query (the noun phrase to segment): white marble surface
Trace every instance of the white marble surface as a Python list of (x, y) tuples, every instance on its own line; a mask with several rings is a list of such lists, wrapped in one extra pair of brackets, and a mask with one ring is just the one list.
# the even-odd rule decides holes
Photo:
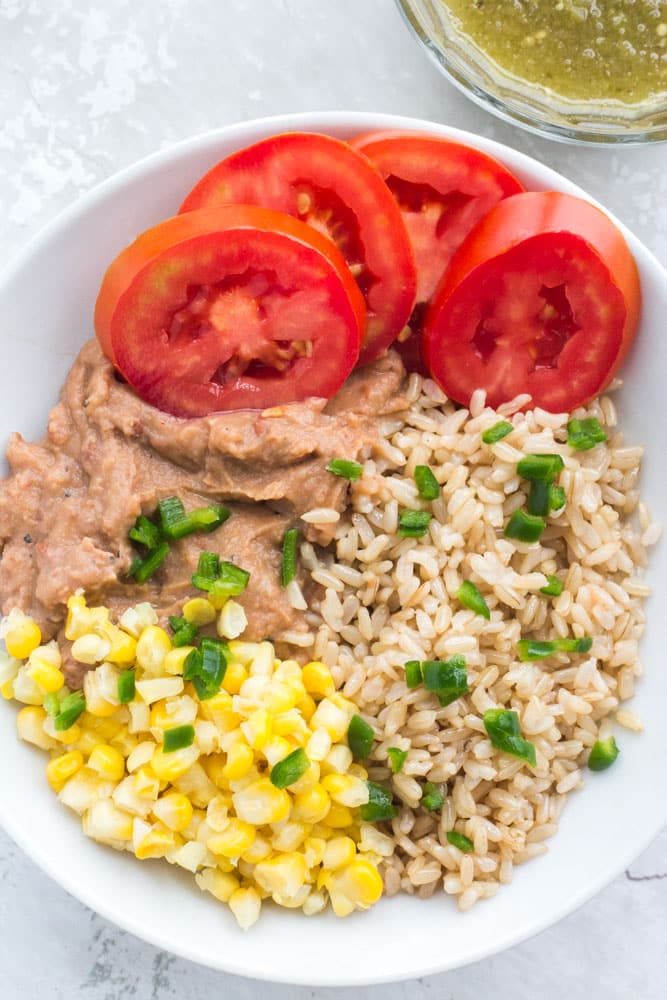
[[(288, 111), (345, 108), (396, 112), (445, 122), (490, 136), (527, 152), (569, 175), (612, 209), (667, 265), (667, 146), (617, 150), (572, 148), (548, 142), (504, 125), (469, 103), (440, 76), (407, 35), (392, 0), (47, 0), (0, 0), (0, 243), (5, 259), (76, 197), (130, 162), (197, 132), (232, 121)], [(235, 1000), (261, 996), (267, 1000), (348, 999), (353, 991), (265, 986), (199, 968), (161, 952), (120, 931), (65, 894), (41, 872), (0, 831), (0, 996), (2, 1000), (80, 997), (84, 1000), (198, 1000), (223, 994)], [(664, 934), (667, 929), (667, 833), (624, 875), (571, 917), (519, 947), (471, 967), (426, 980), (363, 991), (369, 1000), (468, 1000), (492, 993), (498, 1000), (566, 997), (570, 1000), (663, 1000), (667, 993)]]

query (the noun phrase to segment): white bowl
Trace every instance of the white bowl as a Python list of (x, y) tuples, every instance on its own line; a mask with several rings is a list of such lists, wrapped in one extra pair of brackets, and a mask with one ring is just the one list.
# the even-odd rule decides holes
[[(329, 914), (315, 918), (269, 908), (249, 934), (239, 931), (226, 907), (198, 891), (191, 877), (161, 862), (140, 863), (84, 838), (78, 818), (59, 805), (44, 778), (44, 755), (17, 741), (14, 730), (15, 706), (0, 704), (0, 822), (19, 845), (64, 888), (105, 917), (159, 947), (214, 968), (260, 979), (325, 986), (376, 983), (420, 976), (464, 965), (516, 944), (562, 918), (609, 882), (646, 847), (667, 821), (663, 763), (667, 757), (667, 729), (665, 725), (667, 618), (652, 602), (642, 656), (646, 671), (633, 706), (646, 721), (643, 735), (621, 732), (622, 753), (612, 771), (587, 775), (585, 790), (572, 796), (548, 854), (517, 869), (514, 883), (462, 916), (451, 899), (440, 893), (426, 901), (404, 896), (381, 901), (371, 912), (339, 920)], [(92, 334), (92, 310), (102, 274), (114, 255), (143, 229), (174, 213), (192, 184), (221, 157), (266, 135), (292, 129), (323, 131), (343, 138), (373, 128), (419, 128), (473, 144), (504, 161), (531, 189), (559, 189), (581, 195), (581, 189), (533, 159), (491, 141), (428, 122), (377, 114), (332, 112), (282, 116), (222, 128), (155, 155), (118, 174), (72, 206), (30, 243), (0, 282), (4, 366), (1, 374), (0, 423), (3, 449), (11, 429), (33, 439), (43, 434), (48, 410), (80, 345)], [(623, 372), (626, 384), (619, 398), (622, 425), (630, 441), (648, 445), (641, 489), (655, 517), (665, 518), (666, 507), (661, 464), (667, 438), (667, 409), (664, 403), (664, 373), (667, 369), (667, 340), (663, 330), (667, 306), (667, 274), (638, 239), (626, 233), (643, 279), (644, 307), (640, 336)], [(667, 551), (664, 545), (655, 550), (649, 576), (658, 590), (665, 579)]]

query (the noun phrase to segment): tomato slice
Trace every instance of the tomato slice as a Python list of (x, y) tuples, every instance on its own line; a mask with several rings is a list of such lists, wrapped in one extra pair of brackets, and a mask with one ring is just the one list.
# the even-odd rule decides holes
[(531, 393), (532, 404), (553, 412), (569, 411), (591, 399), (607, 385), (623, 361), (637, 330), (641, 296), (636, 264), (621, 232), (602, 211), (582, 199), (558, 192), (523, 193), (500, 202), (474, 228), (454, 256), (429, 309), (422, 337), (423, 357), (433, 377), (451, 398), (466, 405), (476, 387), (486, 389), (488, 402), (495, 407), (521, 393)]
[(329, 236), (342, 252), (366, 300), (367, 323), (360, 356), (360, 363), (366, 363), (381, 354), (393, 341), (409, 319), (415, 300), (416, 276), (410, 244), (398, 208), (378, 172), (366, 158), (339, 140), (321, 134), (287, 133), (268, 138), (235, 153), (220, 162), (200, 180), (181, 205), (180, 212), (233, 203), (253, 204), (288, 213)]
[(198, 417), (217, 410), (261, 409), (314, 396), (330, 398), (339, 389), (357, 361), (365, 318), (365, 303), (341, 255), (328, 238), (284, 214), (247, 206), (230, 206), (178, 215), (145, 232), (116, 258), (105, 275), (95, 308), (95, 328), (103, 349), (142, 399), (179, 417)]
[(417, 271), (416, 306), (409, 323), (412, 337), (401, 337), (396, 345), (409, 370), (423, 370), (418, 341), (428, 303), (454, 253), (477, 221), (502, 199), (524, 190), (516, 177), (498, 161), (477, 149), (433, 135), (410, 131), (389, 130), (367, 133), (352, 139), (351, 145), (366, 155), (375, 165), (397, 201), (412, 245)]

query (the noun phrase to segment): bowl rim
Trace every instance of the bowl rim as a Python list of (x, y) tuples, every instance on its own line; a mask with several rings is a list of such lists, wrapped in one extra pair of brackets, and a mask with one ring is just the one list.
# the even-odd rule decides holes
[(641, 121), (634, 126), (614, 131), (610, 128), (595, 127), (593, 119), (589, 127), (575, 124), (568, 125), (541, 115), (524, 101), (500, 96), (476, 81), (472, 72), (466, 72), (428, 32), (417, 14), (413, 0), (394, 0), (409, 32), (435, 65), (457, 89), (476, 104), (508, 124), (517, 125), (536, 135), (569, 144), (596, 147), (603, 145), (626, 146), (640, 146), (652, 143), (667, 142), (667, 120), (650, 129), (641, 126)]
[[(154, 946), (204, 966), (253, 979), (307, 986), (354, 986), (388, 983), (444, 972), (492, 956), (530, 938), (563, 919), (605, 887), (653, 841), (667, 823), (667, 797), (661, 806), (661, 814), (639, 832), (635, 827), (634, 838), (624, 851), (602, 866), (593, 878), (562, 905), (553, 906), (530, 924), (530, 930), (508, 928), (490, 945), (483, 941), (461, 960), (445, 954), (436, 959), (424, 957), (399, 969), (359, 975), (340, 964), (323, 979), (301, 974), (296, 964), (288, 976), (253, 967), (232, 952), (218, 957), (181, 944), (148, 927), (129, 912), (120, 910), (76, 877), (76, 869), (58, 864), (35, 832), (22, 829), (20, 820), (6, 809), (0, 796), (0, 824), (21, 849), (63, 889), (108, 920)], [(78, 198), (32, 237), (18, 252), (0, 277), (0, 297), (32, 256), (44, 245), (60, 237), (60, 233), (114, 191), (121, 191), (128, 182), (150, 174), (154, 169), (233, 139), (241, 146), (260, 131), (268, 135), (291, 130), (356, 134), (363, 131), (388, 128), (424, 131), (473, 145), (517, 169), (540, 175), (548, 186), (582, 196), (600, 207), (600, 203), (562, 175), (528, 155), (496, 141), (425, 119), (364, 111), (309, 111), (243, 120), (200, 133), (133, 162)], [(621, 228), (642, 270), (648, 268), (667, 288), (667, 271), (651, 251), (605, 208), (605, 212)]]

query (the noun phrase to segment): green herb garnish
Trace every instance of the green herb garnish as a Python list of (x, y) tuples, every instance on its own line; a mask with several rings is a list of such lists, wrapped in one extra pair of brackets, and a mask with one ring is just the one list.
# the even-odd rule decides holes
[(520, 509), (512, 514), (504, 530), (504, 535), (509, 538), (515, 539), (522, 542), (531, 543), (538, 541), (546, 525), (544, 520), (540, 517), (533, 516)]
[(350, 721), (347, 732), (348, 744), (355, 758), (360, 759), (365, 759), (369, 757), (375, 735), (374, 731), (370, 725), (359, 715), (355, 714)]
[(57, 731), (66, 731), (76, 722), (84, 711), (86, 706), (85, 698), (81, 690), (68, 694), (60, 700), (59, 710), (54, 720), (54, 726)]
[(597, 444), (607, 440), (607, 435), (600, 423), (595, 417), (580, 419), (573, 419), (568, 422), (567, 427), (568, 434), (567, 438), (567, 442), (575, 451), (584, 451), (592, 449)]
[(459, 588), (457, 592), (457, 598), (462, 605), (488, 620), (490, 619), (490, 611), (484, 598), (473, 582), (469, 581), (464, 581)]
[(423, 785), (422, 796), (420, 803), (425, 809), (432, 811), (436, 811), (444, 805), (445, 798), (440, 787), (432, 782), (428, 781)]
[(408, 755), (408, 751), (395, 747), (389, 747), (386, 752), (390, 763), (390, 767), (393, 774), (397, 774), (401, 772)]
[(120, 673), (117, 684), (117, 693), (120, 704), (127, 704), (133, 701), (135, 696), (135, 671), (131, 668)]
[(482, 434), (482, 441), (486, 444), (493, 445), (511, 433), (514, 429), (513, 425), (507, 421), (501, 420), (486, 430)]
[(528, 480), (553, 482), (564, 467), (563, 458), (558, 454), (533, 454), (524, 457), (517, 463), (517, 472), (523, 478)]
[(508, 754), (518, 757), (534, 768), (536, 765), (536, 755), (534, 745), (521, 737), (519, 718), (515, 710), (491, 709), (484, 712), (483, 721), (487, 733), (493, 746), (497, 749)]
[(169, 753), (189, 747), (193, 744), (195, 736), (195, 731), (193, 725), (188, 724), (174, 727), (164, 730), (163, 743), (163, 749), (164, 753)]
[(427, 533), (429, 523), (432, 517), (430, 513), (426, 511), (416, 510), (403, 510), (399, 516), (399, 522), (397, 532), (401, 537), (421, 537)]
[(420, 497), (425, 500), (430, 501), (437, 499), (440, 494), (440, 486), (431, 468), (427, 465), (417, 465), (414, 471), (414, 477)]
[(339, 477), (354, 481), (359, 479), (363, 471), (363, 466), (358, 462), (336, 458), (330, 461), (326, 467), (326, 470)]
[(391, 791), (379, 784), (369, 780), (367, 784), (369, 792), (369, 802), (359, 807), (360, 818), (365, 822), (376, 822), (391, 819), (397, 814), (396, 808), (393, 804)]
[(560, 596), (563, 590), (563, 583), (557, 576), (551, 575), (547, 575), (547, 583), (544, 587), (540, 588), (540, 593), (550, 596), (554, 596), (556, 597)]
[(408, 688), (416, 688), (423, 680), (421, 665), (419, 661), (408, 661), (405, 665), (405, 683)]
[(167, 542), (163, 542), (144, 559), (138, 557), (132, 563), (128, 572), (140, 584), (147, 582), (163, 563), (169, 553), (169, 546)]
[(283, 789), (295, 783), (308, 770), (310, 763), (308, 758), (303, 748), (297, 748), (286, 757), (274, 765), (270, 772), (270, 780), (273, 785), (279, 789)]
[(445, 661), (426, 661), (421, 664), (421, 668), (426, 689), (435, 693), (440, 701), (441, 706), (445, 707), (469, 691), (466, 667), (466, 661), (464, 656), (458, 654)]
[(616, 742), (614, 736), (610, 736), (607, 740), (597, 740), (594, 744), (591, 750), (588, 761), (588, 766), (590, 770), (597, 771), (605, 770), (611, 766), (617, 758), (620, 752)]
[(456, 847), (464, 853), (470, 853), (474, 851), (474, 844), (468, 837), (453, 830), (446, 833), (446, 840), (452, 845)]
[(297, 565), (297, 557), (298, 537), (299, 533), (297, 528), (291, 528), (286, 531), (283, 538), (282, 551), (281, 580), (282, 587), (286, 587), (296, 577)]

